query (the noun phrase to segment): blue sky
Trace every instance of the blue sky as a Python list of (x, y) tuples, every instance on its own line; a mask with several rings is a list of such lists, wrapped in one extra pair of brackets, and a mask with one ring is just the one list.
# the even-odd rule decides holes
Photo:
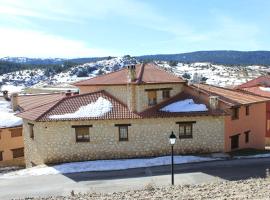
[(270, 28), (269, 24), (270, 18), (270, 1), (266, 0), (0, 0), (0, 57), (11, 56), (46, 57), (63, 57), (67, 58), (78, 57), (109, 56), (156, 54), (165, 53), (179, 53), (203, 50), (270, 50)]

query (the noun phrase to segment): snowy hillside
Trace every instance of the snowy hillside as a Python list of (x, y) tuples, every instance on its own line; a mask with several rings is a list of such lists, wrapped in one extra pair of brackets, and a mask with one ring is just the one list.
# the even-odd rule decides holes
[(135, 64), (139, 62), (135, 59), (128, 56), (113, 58), (95, 62), (89, 63), (85, 63), (71, 68), (66, 71), (56, 74), (47, 74), (45, 69), (23, 70), (0, 75), (0, 85), (3, 85), (3, 87), (10, 88), (6, 85), (11, 85), (27, 87), (34, 87), (53, 86), (66, 84), (71, 83), (82, 80), (99, 75), (109, 73), (120, 69), (129, 64)]
[[(8, 85), (12, 85), (24, 87), (47, 87), (63, 85), (68, 86), (69, 83), (112, 72), (120, 69), (127, 65), (139, 63), (135, 58), (128, 56), (121, 57), (101, 60), (101, 61), (86, 63), (74, 66), (65, 71), (58, 73), (48, 73), (43, 69), (23, 70), (0, 75), (0, 85), (4, 85), (5, 88)], [(264, 74), (268, 73), (268, 66), (233, 66), (219, 65), (208, 63), (193, 63), (189, 64), (177, 63), (172, 64), (171, 62), (159, 61), (157, 63), (160, 67), (172, 72), (189, 80), (193, 79), (194, 76), (198, 77), (207, 83), (210, 84), (229, 87), (240, 84)]]
[(235, 86), (248, 81), (257, 77), (261, 75), (266, 75), (269, 69), (269, 66), (233, 66), (219, 65), (208, 63), (195, 63), (187, 64), (179, 63), (175, 66), (171, 66), (166, 62), (158, 62), (159, 65), (168, 70), (178, 75), (183, 77), (188, 80), (191, 80), (194, 76), (198, 76), (202, 78), (202, 80), (209, 84), (226, 87)]

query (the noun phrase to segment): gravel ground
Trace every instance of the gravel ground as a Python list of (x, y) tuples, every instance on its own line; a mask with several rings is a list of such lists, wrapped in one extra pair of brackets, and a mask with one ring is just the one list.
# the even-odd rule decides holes
[(163, 200), (171, 199), (178, 200), (182, 199), (197, 200), (207, 199), (216, 200), (228, 200), (235, 199), (233, 200), (244, 199), (270, 199), (270, 178), (263, 179), (259, 178), (260, 179), (252, 179), (240, 181), (232, 181), (218, 182), (209, 184), (193, 185), (180, 185), (172, 187), (156, 187), (153, 185), (149, 185), (145, 186), (145, 189), (125, 192), (121, 192), (109, 194), (99, 194), (95, 193), (77, 194), (71, 194), (70, 196), (62, 197), (34, 198), (28, 198), (28, 200), (32, 199), (39, 200), (87, 200), (89, 199), (94, 200), (98, 199), (103, 200), (109, 200), (113, 199), (126, 200), (134, 199), (139, 200), (154, 200), (152, 199)]

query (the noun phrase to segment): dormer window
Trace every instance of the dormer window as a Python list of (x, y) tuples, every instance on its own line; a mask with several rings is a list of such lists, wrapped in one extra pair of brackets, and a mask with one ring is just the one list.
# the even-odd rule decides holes
[(166, 90), (162, 90), (162, 96), (163, 100), (170, 98), (170, 90), (168, 89), (164, 89)]
[(148, 91), (148, 105), (151, 106), (158, 104), (157, 103), (157, 91), (153, 90), (154, 91)]

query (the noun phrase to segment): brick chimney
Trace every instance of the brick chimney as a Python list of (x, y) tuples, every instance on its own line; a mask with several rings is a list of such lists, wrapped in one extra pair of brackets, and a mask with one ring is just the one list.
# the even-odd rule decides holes
[(136, 111), (136, 83), (135, 85), (136, 77), (136, 66), (134, 65), (130, 65), (127, 67), (128, 71), (128, 76), (127, 93), (127, 104), (130, 111)]
[(214, 110), (218, 109), (218, 105), (219, 101), (218, 100), (218, 96), (210, 96), (209, 99), (209, 103), (211, 111), (212, 110)]
[(11, 103), (13, 111), (19, 110), (18, 109), (18, 93), (13, 93), (11, 96)]
[(126, 68), (128, 68), (128, 81), (130, 82), (134, 82), (136, 79), (136, 66), (134, 65), (130, 65)]

